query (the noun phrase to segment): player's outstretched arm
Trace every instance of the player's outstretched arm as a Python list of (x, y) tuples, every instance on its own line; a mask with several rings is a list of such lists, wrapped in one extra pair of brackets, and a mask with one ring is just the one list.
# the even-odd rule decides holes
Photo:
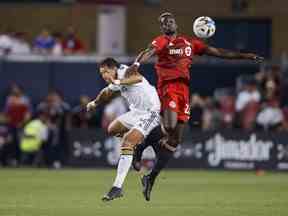
[(134, 64), (133, 64), (127, 69), (126, 74), (130, 74), (129, 75), (134, 73), (137, 72), (140, 65), (141, 64), (147, 62), (150, 58), (156, 54), (156, 50), (153, 46), (149, 46), (148, 48), (140, 52), (136, 58)]
[(88, 112), (93, 110), (99, 105), (105, 103), (107, 103), (117, 96), (121, 95), (119, 91), (114, 91), (110, 89), (108, 88), (110, 87), (105, 87), (107, 88), (102, 89), (100, 93), (99, 93), (95, 99), (88, 103), (86, 107)]
[(155, 55), (156, 51), (156, 49), (154, 47), (150, 45), (148, 48), (140, 52), (138, 56), (136, 58), (135, 62), (144, 63), (148, 61), (151, 57)]
[(132, 74), (127, 74), (127, 71), (126, 74), (125, 78), (120, 80), (120, 85), (132, 85), (137, 83), (142, 82), (143, 76), (137, 71)]
[(211, 56), (228, 59), (244, 59), (256, 61), (257, 63), (261, 63), (264, 59), (264, 58), (256, 54), (252, 53), (244, 53), (232, 51), (220, 48), (216, 48), (214, 47), (208, 46), (205, 50), (204, 54)]
[(128, 75), (126, 71), (125, 78), (121, 79), (113, 79), (109, 80), (115, 85), (132, 85), (138, 83), (142, 81), (143, 76), (136, 71), (137, 72), (134, 72), (129, 74)]

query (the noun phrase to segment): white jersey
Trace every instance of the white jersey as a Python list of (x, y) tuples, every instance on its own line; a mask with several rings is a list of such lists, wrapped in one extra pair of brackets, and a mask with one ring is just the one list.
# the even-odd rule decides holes
[[(126, 99), (129, 105), (130, 110), (134, 110), (153, 111), (160, 112), (160, 100), (157, 93), (156, 89), (143, 77), (142, 81), (138, 83), (130, 85), (117, 85), (111, 84), (107, 87), (112, 90), (117, 91), (121, 90), (121, 95)], [(117, 71), (117, 79), (124, 79), (126, 71), (128, 67), (128, 66), (124, 65), (120, 65), (119, 69)]]

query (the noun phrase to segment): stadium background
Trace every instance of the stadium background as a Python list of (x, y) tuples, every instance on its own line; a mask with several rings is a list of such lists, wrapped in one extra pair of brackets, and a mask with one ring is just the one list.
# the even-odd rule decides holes
[[(288, 100), (287, 96), (288, 48), (287, 38), (288, 2), (284, 0), (177, 0), (0, 0), (0, 189), (0, 215), (38, 216), (107, 215), (157, 215), (161, 216), (188, 215), (218, 216), (235, 215), (286, 216), (288, 211), (287, 173), (288, 167)], [(191, 119), (186, 130), (183, 144), (177, 150), (169, 164), (170, 168), (163, 172), (155, 186), (150, 203), (146, 203), (142, 197), (138, 174), (131, 172), (126, 179), (124, 198), (107, 205), (100, 202), (101, 197), (111, 185), (119, 155), (119, 141), (106, 135), (105, 130), (112, 119), (128, 109), (121, 99), (99, 108), (90, 116), (85, 111), (85, 106), (105, 85), (97, 71), (97, 63), (106, 56), (113, 56), (122, 63), (131, 64), (139, 51), (148, 45), (159, 32), (158, 15), (164, 11), (174, 12), (181, 33), (192, 34), (192, 22), (194, 18), (205, 15), (214, 18), (217, 26), (216, 35), (206, 42), (216, 46), (241, 51), (252, 51), (265, 57), (265, 62), (259, 65), (246, 61), (229, 61), (204, 57), (197, 58), (192, 68), (191, 95)], [(38, 119), (42, 113), (47, 117), (48, 139), (38, 148), (31, 152), (26, 152), (20, 148), (24, 128), (34, 119)], [(156, 81), (153, 64), (155, 59), (141, 66), (144, 75), (155, 85)], [(150, 169), (154, 162), (154, 153), (148, 150), (144, 155), (143, 166)], [(43, 46), (43, 34), (47, 40)]]
[[(175, 167), (244, 169), (275, 169), (284, 170), (288, 169), (286, 139), (288, 113), (287, 104), (287, 60), (286, 53), (288, 49), (286, 41), (287, 33), (283, 27), (287, 18), (286, 1), (253, 1), (238, 0), (232, 1), (180, 1), (117, 1), (18, 1), (1, 1), (0, 14), (2, 35), (8, 35), (12, 40), (22, 42), (29, 48), (23, 53), (13, 48), (2, 51), (0, 66), (0, 99), (2, 123), (4, 127), (1, 158), (3, 165), (17, 166), (21, 164), (22, 151), (19, 147), (24, 126), (32, 119), (37, 117), (37, 113), (45, 110), (50, 114), (49, 138), (36, 155), (40, 154), (38, 165), (58, 168), (63, 166), (114, 166), (118, 156), (117, 140), (105, 136), (105, 129), (112, 120), (127, 109), (121, 100), (99, 108), (92, 116), (85, 113), (85, 105), (89, 99), (93, 98), (105, 84), (97, 72), (97, 63), (105, 56), (113, 56), (123, 63), (130, 64), (139, 50), (146, 46), (160, 32), (157, 18), (160, 12), (170, 11), (176, 14), (180, 32), (192, 34), (192, 22), (195, 17), (205, 15), (213, 17), (217, 24), (217, 34), (206, 42), (215, 46), (241, 51), (254, 52), (266, 58), (265, 62), (259, 65), (246, 61), (228, 61), (205, 57), (197, 58), (192, 68), (191, 95), (191, 118), (183, 144), (170, 164)], [(147, 78), (155, 85), (156, 81), (153, 66), (154, 60), (140, 67)], [(52, 47), (42, 47), (35, 40), (46, 32), (52, 41)], [(73, 40), (79, 40), (79, 47), (67, 48), (72, 30), (74, 36)], [(9, 103), (16, 94), (20, 103), (20, 108)], [(208, 159), (216, 155), (220, 161), (215, 165)], [(244, 99), (240, 95), (248, 91), (251, 95)], [(60, 51), (56, 52), (56, 46), (60, 46)], [(265, 143), (270, 147), (263, 147)]]

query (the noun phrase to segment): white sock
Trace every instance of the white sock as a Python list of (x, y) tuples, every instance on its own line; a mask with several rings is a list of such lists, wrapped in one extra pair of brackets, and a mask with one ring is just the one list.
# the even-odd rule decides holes
[(120, 188), (122, 188), (122, 184), (124, 183), (125, 178), (127, 175), (129, 170), (132, 163), (133, 155), (121, 155), (118, 163), (117, 174), (116, 178), (114, 182), (113, 186)]

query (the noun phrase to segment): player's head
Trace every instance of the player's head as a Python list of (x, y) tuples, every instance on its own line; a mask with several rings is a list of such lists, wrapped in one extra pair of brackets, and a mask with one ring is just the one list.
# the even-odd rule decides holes
[(163, 13), (159, 16), (158, 20), (160, 24), (160, 29), (162, 33), (169, 36), (175, 34), (177, 31), (177, 26), (176, 21), (173, 14), (168, 12), (164, 12), (166, 13)]
[(117, 70), (118, 69), (120, 65), (115, 59), (111, 58), (107, 58), (103, 60), (102, 60), (99, 65), (99, 70), (102, 77), (106, 82), (111, 83), (111, 79), (115, 79), (116, 78)]

